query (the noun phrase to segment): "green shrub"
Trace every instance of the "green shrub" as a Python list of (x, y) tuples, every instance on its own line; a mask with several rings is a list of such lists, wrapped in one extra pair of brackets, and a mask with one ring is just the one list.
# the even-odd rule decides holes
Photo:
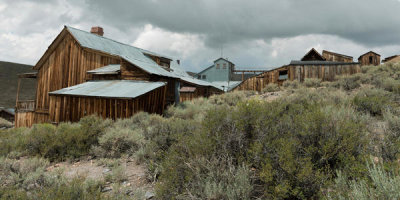
[(389, 78), (384, 79), (382, 83), (382, 88), (386, 90), (387, 91), (395, 93), (400, 93), (400, 80), (396, 80), (392, 78), (388, 77)]
[(98, 137), (104, 133), (105, 128), (111, 124), (111, 120), (104, 120), (94, 116), (90, 116), (81, 119), (80, 123), (61, 123), (60, 125), (56, 126), (49, 124), (36, 124), (30, 129), (25, 128), (11, 129), (0, 136), (0, 155), (7, 156), (13, 151), (13, 155), (24, 156), (40, 156), (48, 158), (52, 161), (57, 161), (64, 160), (68, 158), (78, 158), (88, 154), (91, 146), (98, 144)]
[(13, 127), (13, 123), (6, 120), (2, 118), (0, 118), (0, 128), (9, 128)]
[(40, 158), (31, 158), (20, 160), (11, 159), (0, 157), (0, 180), (2, 180), (2, 183), (8, 186), (13, 187), (18, 187), (22, 188), (27, 189), (33, 185), (35, 187), (41, 186), (45, 186), (49, 185), (51, 181), (50, 181), (49, 177), (44, 174), (46, 167), (50, 164), (47, 160)]
[(300, 88), (301, 84), (298, 80), (293, 80), (295, 81), (287, 81), (283, 82), (282, 86), (285, 88), (290, 89), (296, 89)]
[(303, 84), (307, 87), (321, 87), (321, 84), (322, 80), (317, 78), (307, 78), (305, 79)]
[(361, 76), (355, 75), (352, 75), (348, 76), (344, 76), (338, 77), (336, 83), (337, 81), (337, 86), (343, 89), (349, 91), (347, 90), (352, 90), (360, 87), (360, 82), (361, 84), (360, 77)]
[(101, 191), (103, 187), (104, 183), (98, 181), (88, 180), (81, 177), (79, 177), (71, 180), (59, 181), (49, 187), (45, 187), (40, 190), (36, 191), (33, 199), (49, 199), (47, 200), (56, 199), (64, 200), (77, 199), (101, 199), (102, 195)]
[(112, 167), (111, 173), (108, 173), (105, 178), (106, 181), (116, 183), (121, 183), (126, 180), (127, 180), (126, 170), (126, 166), (122, 165), (120, 165), (113, 168)]
[(368, 171), (368, 177), (369, 181), (361, 179), (350, 181), (346, 174), (341, 172), (338, 172), (337, 176), (333, 190), (330, 190), (325, 196), (326, 199), (358, 199), (362, 200), (377, 199), (400, 199), (400, 176), (394, 174), (390, 172), (385, 171), (382, 165), (371, 162), (372, 163), (367, 165)]
[(101, 148), (98, 150), (99, 154), (95, 156), (101, 157), (118, 158), (124, 154), (133, 155), (133, 153), (143, 146), (144, 142), (144, 137), (140, 129), (133, 129), (114, 127), (107, 130), (106, 133), (99, 137), (99, 143), (98, 148)]
[[(345, 107), (325, 106), (317, 101), (313, 102), (306, 99), (288, 99), (269, 103), (252, 100), (240, 103), (236, 107), (222, 106), (213, 111), (209, 111), (202, 127), (190, 135), (183, 136), (171, 146), (163, 162), (160, 183), (157, 187), (157, 197), (164, 199), (186, 197), (191, 194), (195, 198), (203, 199), (208, 198), (226, 198), (227, 193), (219, 194), (221, 190), (229, 191), (223, 184), (229, 181), (219, 175), (219, 171), (229, 171), (232, 164), (235, 169), (239, 169), (244, 162), (254, 167), (257, 175), (253, 178), (248, 175), (241, 177), (241, 188), (248, 188), (240, 197), (245, 199), (249, 196), (263, 198), (317, 198), (321, 186), (327, 185), (334, 175), (332, 172), (339, 169), (350, 173), (356, 176), (361, 174), (366, 170), (362, 164), (366, 151), (366, 131), (364, 122), (357, 112)], [(216, 177), (220, 180), (226, 180), (222, 183), (215, 181), (210, 177)], [(257, 182), (259, 186), (252, 185), (253, 181)], [(218, 168), (214, 167), (214, 162), (218, 164)], [(245, 183), (250, 183), (251, 187), (247, 187)]]
[(374, 116), (378, 115), (382, 115), (382, 111), (390, 106), (391, 100), (391, 94), (383, 90), (377, 89), (370, 89), (366, 88), (368, 89), (364, 89), (357, 93), (353, 100), (353, 104), (358, 111), (368, 113)]
[(262, 92), (265, 93), (271, 92), (275, 92), (280, 91), (280, 89), (278, 85), (274, 83), (270, 83), (272, 84), (268, 84), (264, 87), (266, 88), (263, 88)]
[(223, 105), (234, 106), (243, 101), (248, 97), (256, 94), (256, 92), (254, 91), (236, 91), (232, 92), (226, 93), (222, 95), (216, 95), (212, 96), (209, 98), (209, 102), (212, 104), (219, 105)]
[(387, 129), (384, 134), (383, 142), (379, 145), (382, 149), (382, 156), (385, 161), (390, 162), (397, 162), (397, 161), (400, 157), (400, 117), (395, 115), (389, 111), (385, 111), (384, 114), (384, 121), (387, 122)]

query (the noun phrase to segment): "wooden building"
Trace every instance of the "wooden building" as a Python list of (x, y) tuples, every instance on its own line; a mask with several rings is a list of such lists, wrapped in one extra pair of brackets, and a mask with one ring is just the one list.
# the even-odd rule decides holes
[(396, 55), (392, 56), (385, 58), (382, 62), (386, 64), (387, 63), (400, 63), (400, 55)]
[(311, 50), (302, 57), (301, 61), (324, 61), (326, 60), (316, 49), (312, 48)]
[[(52, 43), (33, 69), (37, 70), (36, 100), (20, 101), (17, 98), (15, 123), (17, 127), (24, 126), (31, 126), (32, 124), (45, 122), (54, 123), (65, 121), (78, 121), (81, 117), (92, 114), (96, 114), (103, 117), (112, 119), (128, 117), (139, 111), (162, 113), (165, 106), (180, 102), (181, 79), (185, 79), (185, 83), (191, 83), (195, 86), (219, 90), (206, 82), (195, 79), (182, 70), (172, 59), (162, 55), (128, 45), (103, 37), (103, 29), (95, 26), (90, 33), (85, 31), (66, 26)], [(120, 92), (116, 95), (111, 95), (116, 89)], [(207, 92), (198, 94), (207, 97)], [(67, 91), (79, 91), (76, 93), (67, 93)], [(108, 84), (120, 86), (120, 88), (116, 88)], [(96, 91), (102, 91), (102, 93), (91, 93)], [(139, 95), (133, 96), (139, 92), (144, 92)], [(158, 87), (153, 87), (155, 83)], [(81, 93), (81, 89), (86, 92)]]
[(337, 53), (328, 51), (327, 50), (323, 50), (322, 55), (326, 60), (326, 61), (341, 62), (352, 63), (353, 61), (353, 57)]
[(283, 66), (263, 73), (249, 78), (237, 86), (234, 90), (247, 90), (262, 91), (266, 86), (268, 84), (274, 83), (280, 85), (285, 81), (292, 81), (297, 80), (301, 82), (308, 78), (316, 78), (320, 79), (324, 81), (331, 81), (335, 80), (335, 77), (339, 75), (349, 75), (361, 72), (360, 64), (352, 62), (339, 62), (325, 61), (325, 58), (320, 55), (320, 54), (313, 49), (302, 58), (303, 61), (293, 61), (288, 65)]
[(358, 62), (362, 65), (360, 66), (371, 65), (377, 66), (380, 65), (381, 61), (380, 55), (372, 51), (370, 51), (362, 55), (358, 58)]
[(13, 123), (15, 119), (15, 110), (11, 108), (5, 109), (7, 108), (0, 108), (0, 118), (2, 118), (8, 121)]

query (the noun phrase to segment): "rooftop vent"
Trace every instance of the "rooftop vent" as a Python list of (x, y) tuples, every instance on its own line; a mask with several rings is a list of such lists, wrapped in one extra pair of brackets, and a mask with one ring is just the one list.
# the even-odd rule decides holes
[(102, 36), (104, 35), (103, 28), (98, 26), (94, 27), (92, 27), (90, 32), (97, 35)]

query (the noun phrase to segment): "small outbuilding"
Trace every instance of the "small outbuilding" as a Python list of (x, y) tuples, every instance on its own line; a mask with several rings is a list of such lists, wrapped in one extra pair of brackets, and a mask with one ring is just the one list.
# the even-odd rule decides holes
[(15, 110), (12, 108), (7, 108), (9, 109), (4, 108), (0, 108), (0, 118), (2, 118), (12, 123), (14, 122), (15, 114)]
[(392, 56), (386, 58), (381, 62), (386, 63), (399, 63), (400, 61), (400, 55), (396, 55)]
[(381, 61), (381, 56), (378, 54), (372, 51), (370, 51), (362, 55), (358, 58), (358, 62), (362, 65), (360, 66), (371, 65), (377, 66), (380, 65)]

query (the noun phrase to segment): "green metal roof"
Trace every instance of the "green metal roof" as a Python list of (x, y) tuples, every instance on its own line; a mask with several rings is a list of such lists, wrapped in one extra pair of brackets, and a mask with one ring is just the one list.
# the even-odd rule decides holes
[(109, 65), (99, 68), (93, 70), (87, 71), (87, 73), (92, 74), (118, 74), (120, 71), (120, 65), (118, 64), (112, 64), (110, 65)]
[(178, 78), (174, 73), (169, 72), (161, 67), (154, 61), (149, 57), (144, 54), (149, 54), (169, 59), (172, 60), (165, 56), (135, 47), (112, 40), (101, 36), (84, 31), (70, 27), (66, 26), (67, 30), (71, 33), (81, 46), (87, 48), (96, 50), (120, 57), (140, 68), (148, 73), (167, 77)]
[(135, 98), (167, 84), (163, 82), (149, 82), (143, 81), (121, 80), (106, 80), (104, 81), (91, 81), (87, 82), (77, 85), (55, 91), (48, 93), (51, 95), (83, 96), (98, 97), (107, 98)]

